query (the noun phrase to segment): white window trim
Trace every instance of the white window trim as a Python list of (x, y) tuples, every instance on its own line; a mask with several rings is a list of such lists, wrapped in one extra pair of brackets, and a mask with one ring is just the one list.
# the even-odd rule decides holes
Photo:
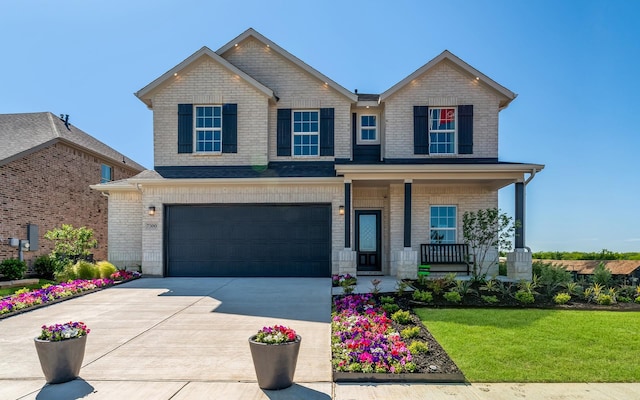
[[(436, 243), (431, 240), (431, 234), (432, 230), (441, 230), (454, 231), (454, 243), (458, 243), (458, 209), (457, 205), (449, 204), (430, 204), (429, 207), (429, 243)], [(433, 207), (453, 207), (455, 210), (455, 228), (431, 228), (431, 218), (432, 217), (431, 213)]]
[[(222, 154), (222, 127), (224, 123), (222, 113), (222, 105), (218, 104), (198, 104), (193, 106), (193, 145), (194, 149), (193, 154), (198, 155), (217, 155)], [(220, 115), (221, 123), (219, 128), (197, 128), (197, 107), (216, 107), (220, 108)], [(198, 132), (203, 130), (220, 131), (220, 151), (204, 151), (206, 150), (198, 151)]]
[[(380, 144), (380, 129), (379, 124), (380, 118), (378, 114), (372, 113), (367, 113), (363, 114), (359, 114), (357, 124), (358, 125), (357, 130), (356, 144), (361, 145), (376, 145)], [(374, 116), (376, 120), (375, 131), (376, 129), (376, 140), (368, 140), (362, 139), (362, 117), (366, 116)], [(366, 127), (370, 129), (372, 127)]]
[[(291, 156), (295, 158), (316, 158), (320, 157), (320, 109), (293, 109), (291, 116)], [(318, 117), (318, 132), (302, 132), (296, 133), (294, 128), (295, 124), (295, 112), (313, 112), (317, 113)], [(295, 136), (309, 136), (313, 134), (317, 135), (318, 139), (318, 145), (317, 143), (318, 150), (318, 154), (314, 155), (295, 155)]]
[[(428, 141), (429, 155), (439, 156), (443, 156), (458, 155), (458, 112), (457, 107), (451, 106), (435, 106), (433, 107), (429, 107), (428, 118), (428, 126), (427, 137)], [(431, 112), (434, 109), (450, 109), (454, 110), (454, 124), (455, 128), (453, 131), (454, 138), (453, 147), (453, 152), (449, 153), (431, 152), (431, 133), (450, 133), (452, 130), (431, 130), (432, 123)]]

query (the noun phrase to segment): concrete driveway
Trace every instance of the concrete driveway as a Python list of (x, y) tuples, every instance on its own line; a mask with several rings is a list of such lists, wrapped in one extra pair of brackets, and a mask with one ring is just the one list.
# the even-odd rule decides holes
[[(0, 321), (0, 399), (41, 399), (80, 398), (88, 394), (93, 398), (160, 399), (224, 398), (267, 398), (257, 385), (247, 339), (261, 327), (278, 323), (293, 327), (303, 337), (295, 377), (296, 386), (287, 392), (295, 398), (331, 399), (330, 330), (331, 285), (329, 278), (147, 278), (131, 282)], [(91, 328), (80, 379), (68, 384), (46, 386), (33, 344), (33, 337), (39, 335), (39, 326), (69, 320), (82, 320)]]

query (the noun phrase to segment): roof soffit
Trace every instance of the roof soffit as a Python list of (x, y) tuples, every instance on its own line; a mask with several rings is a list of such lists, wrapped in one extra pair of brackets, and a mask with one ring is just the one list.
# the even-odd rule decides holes
[(252, 28), (250, 28), (217, 50), (216, 53), (224, 58), (224, 54), (233, 49), (249, 38), (252, 38), (267, 46), (296, 66), (336, 91), (346, 97), (352, 102), (357, 102), (357, 95), (351, 92), (328, 77), (304, 62), (275, 43)]
[(152, 100), (152, 96), (156, 90), (172, 82), (177, 79), (180, 73), (186, 70), (192, 65), (198, 61), (203, 57), (207, 57), (219, 64), (233, 74), (238, 76), (251, 85), (270, 99), (276, 99), (273, 90), (267, 87), (250, 76), (205, 46), (193, 54), (134, 94), (137, 97), (146, 104), (149, 108), (153, 108)]

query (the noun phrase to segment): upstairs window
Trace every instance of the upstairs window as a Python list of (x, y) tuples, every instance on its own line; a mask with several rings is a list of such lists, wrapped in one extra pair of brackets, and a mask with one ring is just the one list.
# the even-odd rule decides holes
[(222, 106), (195, 106), (195, 134), (196, 152), (222, 153)]
[(456, 108), (429, 108), (429, 154), (455, 154), (456, 144)]
[(293, 111), (293, 156), (319, 156), (319, 111), (313, 110), (305, 110), (303, 111)]
[(113, 180), (112, 167), (108, 166), (109, 165), (102, 164), (101, 167), (101, 179), (100, 183), (105, 183), (110, 182)]
[(378, 135), (377, 122), (377, 115), (360, 115), (360, 134), (358, 138), (358, 144), (375, 144), (379, 143)]
[(456, 206), (430, 206), (430, 242), (437, 244), (452, 244), (456, 243)]

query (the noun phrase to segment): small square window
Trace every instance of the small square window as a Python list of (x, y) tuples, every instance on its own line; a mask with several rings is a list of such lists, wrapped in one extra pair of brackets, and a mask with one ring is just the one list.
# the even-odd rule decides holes
[(370, 144), (379, 144), (378, 130), (377, 121), (377, 115), (360, 115), (359, 122), (359, 134), (357, 138), (357, 144), (363, 145)]
[(105, 183), (110, 182), (113, 180), (112, 167), (108, 166), (109, 165), (102, 164), (101, 167), (101, 179), (100, 183)]

